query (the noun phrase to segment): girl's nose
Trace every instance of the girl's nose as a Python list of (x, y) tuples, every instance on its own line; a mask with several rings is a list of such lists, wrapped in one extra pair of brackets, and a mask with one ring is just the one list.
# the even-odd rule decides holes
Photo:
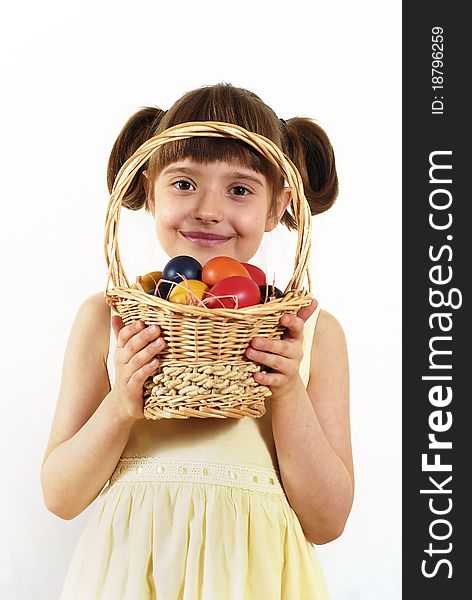
[(194, 206), (192, 212), (192, 217), (197, 220), (208, 222), (221, 222), (224, 216), (223, 203), (219, 200), (217, 198), (215, 194), (208, 193), (199, 197)]

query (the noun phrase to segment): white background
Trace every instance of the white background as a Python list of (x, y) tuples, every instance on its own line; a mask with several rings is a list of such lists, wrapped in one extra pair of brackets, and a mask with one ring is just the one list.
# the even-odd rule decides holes
[[(401, 111), (401, 3), (392, 1), (274, 2), (122, 2), (37, 2), (9, 3), (1, 24), (1, 129), (2, 203), (1, 228), (2, 402), (0, 526), (0, 598), (46, 600), (57, 599), (74, 546), (90, 514), (90, 508), (73, 521), (62, 521), (44, 509), (40, 485), (40, 466), (59, 389), (64, 349), (78, 305), (89, 295), (105, 288), (107, 271), (103, 250), (104, 221), (107, 206), (106, 165), (112, 144), (128, 117), (142, 106), (153, 105), (166, 109), (188, 89), (223, 81), (253, 90), (284, 119), (299, 115), (313, 117), (327, 130), (335, 149), (341, 192), (333, 208), (313, 220), (312, 274), (315, 294), (321, 306), (336, 316), (345, 330), (350, 355), (352, 436), (356, 479), (355, 503), (344, 533), (338, 540), (317, 549), (333, 600), (388, 600), (401, 598), (401, 361), (401, 228)], [(123, 265), (129, 277), (161, 266), (161, 257), (153, 249), (153, 231), (148, 216), (122, 211), (120, 242)], [(267, 261), (277, 267), (277, 282), (283, 282), (293, 267), (293, 236), (284, 230), (269, 236), (265, 246)]]

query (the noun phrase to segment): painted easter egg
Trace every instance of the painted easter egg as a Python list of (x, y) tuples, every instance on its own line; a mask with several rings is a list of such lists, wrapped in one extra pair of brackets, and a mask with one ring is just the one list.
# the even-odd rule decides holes
[(202, 270), (201, 280), (209, 286), (212, 286), (221, 281), (232, 276), (238, 276), (248, 278), (250, 279), (251, 277), (248, 271), (240, 261), (228, 256), (218, 256), (210, 259), (206, 262)]
[(256, 266), (248, 263), (241, 263), (246, 269), (255, 283), (259, 286), (266, 285), (266, 276), (263, 270)]
[(150, 272), (142, 276), (137, 277), (136, 282), (132, 285), (132, 289), (140, 289), (138, 286), (138, 282), (142, 287), (145, 292), (148, 293), (155, 288), (159, 281), (162, 277), (162, 271), (158, 271), (156, 272)]
[(192, 305), (197, 304), (193, 295), (195, 295), (200, 301), (203, 297), (205, 292), (209, 289), (207, 285), (201, 281), (189, 279), (174, 286), (168, 298), (168, 301), (186, 305)]
[(165, 282), (161, 280), (157, 284), (156, 289), (150, 291), (149, 293), (162, 299), (167, 300), (170, 292), (173, 287), (172, 283)]
[(284, 293), (279, 289), (274, 286), (270, 285), (259, 285), (260, 295), (260, 303), (263, 304), (266, 302), (268, 302), (275, 297), (277, 299), (284, 297)]
[[(210, 308), (241, 308), (254, 305), (259, 304), (260, 300), (260, 291), (258, 286), (250, 277), (238, 276), (230, 276), (218, 282), (209, 289), (204, 298), (206, 306)], [(214, 296), (228, 296), (224, 298), (214, 298)], [(237, 299), (237, 305), (235, 300), (234, 295)]]
[(182, 281), (182, 276), (188, 279), (197, 280), (201, 280), (202, 270), (201, 264), (193, 257), (185, 255), (180, 255), (173, 258), (165, 265), (162, 275), (162, 278), (168, 280), (178, 282)]

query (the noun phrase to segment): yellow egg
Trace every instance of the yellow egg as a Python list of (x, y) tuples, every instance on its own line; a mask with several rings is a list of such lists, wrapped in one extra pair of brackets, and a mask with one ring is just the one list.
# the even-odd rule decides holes
[(209, 289), (207, 285), (201, 281), (188, 279), (186, 282), (181, 282), (177, 285), (173, 287), (168, 300), (171, 302), (187, 305), (195, 304), (193, 297), (189, 290), (199, 299), (201, 300), (205, 292)]
[[(154, 290), (157, 284), (162, 277), (162, 271), (158, 271), (156, 272), (151, 272), (144, 275), (139, 278), (139, 282), (142, 287), (146, 293), (148, 293), (153, 290)], [(140, 289), (137, 284), (138, 279), (137, 277), (137, 281), (132, 285), (132, 289)]]

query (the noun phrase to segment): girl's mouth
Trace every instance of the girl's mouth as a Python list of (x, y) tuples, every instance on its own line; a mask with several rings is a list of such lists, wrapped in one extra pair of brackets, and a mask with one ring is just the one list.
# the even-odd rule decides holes
[(188, 232), (184, 232), (180, 231), (180, 233), (184, 238), (201, 247), (211, 247), (220, 245), (224, 244), (232, 238), (229, 236), (225, 236), (203, 232), (192, 231)]

